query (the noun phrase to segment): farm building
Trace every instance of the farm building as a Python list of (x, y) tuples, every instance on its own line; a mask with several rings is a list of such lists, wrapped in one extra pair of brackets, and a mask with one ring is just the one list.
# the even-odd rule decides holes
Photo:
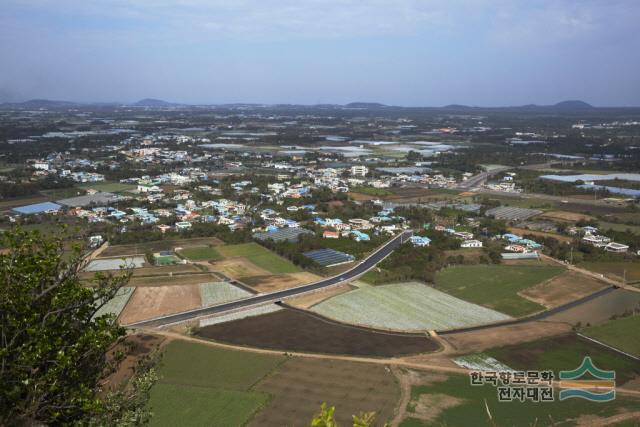
[(610, 242), (604, 247), (605, 251), (619, 253), (626, 253), (629, 248), (629, 246), (627, 245), (614, 242)]
[(27, 215), (56, 212), (60, 210), (61, 206), (58, 204), (50, 202), (45, 202), (17, 207), (12, 209), (15, 213)]

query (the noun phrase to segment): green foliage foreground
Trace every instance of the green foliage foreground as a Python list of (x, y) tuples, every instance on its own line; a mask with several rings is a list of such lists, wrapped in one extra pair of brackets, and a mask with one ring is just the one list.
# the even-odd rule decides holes
[[(149, 414), (141, 409), (155, 376), (150, 370), (130, 381), (126, 388), (108, 392), (101, 391), (99, 385), (117, 366), (126, 348), (121, 342), (125, 332), (116, 322), (112, 315), (95, 316), (99, 309), (116, 294), (130, 277), (126, 273), (116, 277), (97, 274), (92, 288), (81, 286), (78, 274), (84, 265), (79, 248), (74, 248), (72, 257), (65, 254), (63, 237), (43, 237), (39, 233), (16, 230), (0, 236), (0, 242), (7, 250), (0, 255), (0, 425), (137, 425), (145, 423)], [(120, 350), (107, 357), (117, 343)]]

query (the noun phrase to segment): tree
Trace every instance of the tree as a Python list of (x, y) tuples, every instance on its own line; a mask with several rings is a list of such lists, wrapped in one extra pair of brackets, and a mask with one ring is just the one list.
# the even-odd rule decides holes
[(78, 247), (74, 247), (70, 258), (65, 255), (64, 239), (60, 237), (45, 237), (36, 232), (26, 232), (19, 229), (0, 235), (0, 246), (8, 249), (0, 255), (0, 425), (30, 425), (35, 424), (58, 425), (104, 425), (101, 420), (109, 420), (108, 425), (137, 425), (149, 418), (141, 406), (155, 377), (151, 370), (131, 381), (127, 387), (107, 393), (101, 390), (100, 382), (116, 368), (123, 355), (125, 330), (117, 324), (113, 315), (98, 315), (98, 310), (116, 295), (129, 278), (128, 271), (116, 276), (97, 273), (90, 287), (81, 283), (79, 273), (85, 263)]
[[(334, 417), (335, 411), (335, 407), (327, 407), (326, 403), (322, 403), (320, 413), (313, 418), (311, 422), (311, 427), (339, 427)], [(370, 427), (375, 420), (375, 412), (370, 412), (366, 413), (361, 413), (357, 416), (353, 414), (352, 418), (353, 422), (353, 427)], [(385, 423), (385, 427), (389, 426)]]

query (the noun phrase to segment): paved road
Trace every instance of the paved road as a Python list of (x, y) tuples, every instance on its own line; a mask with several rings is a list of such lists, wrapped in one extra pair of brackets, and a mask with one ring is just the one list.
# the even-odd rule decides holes
[(412, 231), (404, 231), (383, 245), (367, 258), (351, 269), (339, 275), (309, 284), (270, 293), (258, 295), (244, 299), (214, 306), (206, 307), (146, 320), (126, 325), (132, 327), (142, 327), (159, 326), (176, 323), (203, 316), (222, 313), (233, 310), (250, 307), (270, 302), (275, 302), (305, 293), (336, 285), (340, 283), (353, 280), (368, 271), (389, 255), (395, 248), (405, 241), (412, 235)]
[(468, 190), (472, 188), (477, 187), (484, 183), (487, 179), (499, 173), (510, 169), (510, 167), (503, 166), (495, 168), (489, 171), (482, 172), (471, 177), (464, 181), (460, 182), (457, 186), (458, 189), (464, 190)]

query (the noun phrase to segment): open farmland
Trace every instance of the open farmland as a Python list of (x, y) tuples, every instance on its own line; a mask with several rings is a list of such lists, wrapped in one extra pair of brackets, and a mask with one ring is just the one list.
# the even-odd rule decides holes
[(177, 247), (186, 248), (196, 246), (220, 245), (223, 243), (220, 240), (213, 237), (197, 237), (199, 238), (177, 239), (170, 239), (137, 243), (133, 244), (115, 245), (109, 246), (101, 255), (105, 257), (112, 257), (143, 254), (149, 252), (170, 251)]
[(145, 257), (135, 256), (134, 257), (112, 258), (102, 258), (93, 260), (85, 267), (84, 271), (90, 272), (103, 271), (113, 271), (130, 268), (139, 268), (145, 266)]
[(627, 282), (633, 282), (640, 281), (640, 262), (608, 261), (604, 262), (585, 262), (580, 264), (579, 267), (603, 274), (616, 280), (621, 280), (626, 275)]
[(151, 424), (159, 426), (244, 425), (270, 398), (266, 393), (252, 390), (252, 386), (274, 370), (286, 359), (280, 356), (266, 355), (215, 348), (204, 345), (179, 341), (175, 341), (167, 344), (159, 369), (160, 381), (152, 388), (149, 406), (154, 413)]
[(235, 245), (225, 245), (215, 248), (225, 259), (242, 257), (245, 258), (257, 266), (273, 274), (295, 273), (301, 270), (289, 261), (281, 257), (256, 243), (255, 242)]
[(88, 183), (77, 186), (82, 189), (93, 189), (102, 192), (112, 192), (114, 193), (130, 191), (137, 189), (135, 185), (127, 184), (116, 182), (97, 182), (93, 183)]
[(219, 253), (215, 248), (207, 246), (197, 246), (195, 247), (190, 247), (182, 249), (178, 252), (179, 255), (191, 261), (201, 261), (218, 260), (223, 259)]
[[(406, 408), (406, 416), (400, 427), (429, 426), (528, 426), (579, 425), (590, 426), (615, 424), (614, 420), (621, 421), (629, 421), (638, 420), (637, 408), (640, 400), (636, 397), (617, 396), (614, 401), (596, 404), (582, 399), (571, 399), (544, 403), (526, 402), (498, 402), (497, 389), (490, 385), (471, 387), (467, 375), (451, 374), (443, 380), (427, 382), (426, 384), (412, 384), (410, 392), (410, 400)], [(487, 410), (491, 413), (493, 420), (488, 419)]]
[(261, 293), (272, 292), (279, 290), (286, 289), (320, 280), (321, 277), (309, 272), (299, 272), (297, 273), (292, 273), (276, 275), (255, 276), (241, 277), (238, 280), (251, 287), (256, 291)]
[(589, 295), (609, 285), (592, 277), (581, 274), (571, 271), (567, 271), (549, 280), (524, 290), (519, 294), (522, 296), (548, 308), (559, 306)]
[(519, 292), (551, 278), (563, 272), (565, 268), (554, 266), (533, 266), (472, 265), (451, 267), (437, 273), (435, 282), (437, 288), (457, 297), (495, 310), (515, 317), (522, 316), (543, 310), (543, 306), (528, 300), (518, 295)]
[(453, 362), (462, 367), (472, 370), (495, 371), (513, 371), (510, 367), (500, 362), (494, 358), (484, 353), (476, 353), (457, 357), (452, 359)]
[(554, 211), (549, 211), (539, 216), (542, 218), (557, 221), (572, 222), (583, 221), (589, 221), (594, 219), (592, 216), (573, 212), (563, 211)]
[(571, 325), (593, 325), (606, 322), (614, 316), (619, 316), (637, 308), (640, 304), (640, 293), (621, 289), (615, 289), (596, 298), (556, 314), (551, 315), (544, 320), (551, 322), (565, 322)]
[(484, 352), (501, 362), (517, 370), (552, 370), (556, 373), (561, 370), (572, 370), (579, 366), (585, 356), (590, 356), (597, 368), (616, 371), (616, 384), (622, 385), (640, 375), (640, 364), (635, 360), (578, 336), (574, 333), (564, 335), (520, 344), (494, 348)]
[(130, 285), (140, 287), (180, 286), (196, 285), (217, 280), (211, 273), (197, 273), (195, 274), (182, 274), (158, 276), (154, 275), (139, 277), (134, 275), (129, 282)]
[(95, 317), (107, 314), (111, 314), (118, 317), (128, 302), (130, 298), (133, 293), (135, 288), (126, 286), (119, 289), (115, 297), (113, 298), (104, 305), (96, 312)]
[(200, 289), (201, 303), (202, 306), (207, 306), (219, 304), (244, 298), (251, 295), (251, 293), (227, 282), (215, 282), (211, 283), (204, 283), (199, 285)]
[(603, 324), (586, 328), (582, 333), (587, 336), (595, 339), (613, 347), (634, 355), (640, 357), (640, 314), (624, 317), (609, 321)]
[(495, 311), (457, 298), (418, 282), (411, 282), (380, 286), (364, 287), (333, 297), (314, 306), (312, 310), (324, 316), (344, 322), (377, 328), (412, 331), (419, 330), (443, 330), (506, 320), (511, 317)]
[(201, 327), (199, 332), (200, 336), (218, 341), (245, 346), (304, 352), (388, 357), (392, 356), (431, 352), (439, 347), (434, 341), (421, 334), (410, 335), (406, 334), (388, 333), (350, 326), (327, 320), (298, 310), (286, 309), (256, 317), (251, 317), (216, 325)]
[(167, 314), (179, 312), (199, 307), (201, 303), (199, 288), (197, 285), (179, 285), (177, 286), (161, 286), (137, 287), (125, 308), (120, 315), (120, 323), (126, 324)]
[(258, 384), (254, 390), (273, 395), (266, 407), (249, 422), (249, 426), (306, 426), (319, 410), (321, 404), (325, 402), (330, 406), (336, 405), (336, 420), (339, 425), (351, 425), (351, 415), (371, 411), (376, 411), (376, 425), (381, 425), (392, 417), (399, 395), (399, 390), (393, 375), (385, 366), (336, 360), (303, 358), (294, 357), (286, 362), (278, 370)]

